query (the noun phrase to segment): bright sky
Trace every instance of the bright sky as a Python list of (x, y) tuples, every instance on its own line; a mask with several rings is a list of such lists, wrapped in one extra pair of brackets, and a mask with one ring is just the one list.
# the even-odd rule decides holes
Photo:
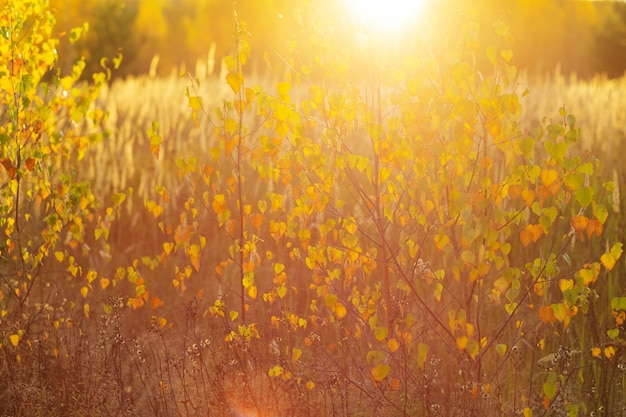
[(401, 31), (405, 28), (418, 16), (421, 9), (423, 9), (428, 0), (343, 0), (344, 5), (356, 21), (370, 28), (387, 32)]

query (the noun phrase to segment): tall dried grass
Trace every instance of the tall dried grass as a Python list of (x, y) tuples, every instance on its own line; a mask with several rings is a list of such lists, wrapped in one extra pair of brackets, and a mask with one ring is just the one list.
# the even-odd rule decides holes
[(523, 119), (529, 126), (536, 125), (544, 116), (557, 115), (556, 110), (564, 105), (570, 113), (576, 115), (578, 125), (582, 131), (581, 141), (579, 145), (584, 150), (591, 150), (597, 158), (601, 159), (605, 169), (623, 171), (620, 155), (625, 151), (626, 127), (626, 76), (616, 79), (608, 79), (605, 75), (600, 75), (588, 80), (580, 79), (574, 74), (565, 77), (558, 68), (553, 73), (530, 81), (530, 93), (525, 99), (525, 114)]

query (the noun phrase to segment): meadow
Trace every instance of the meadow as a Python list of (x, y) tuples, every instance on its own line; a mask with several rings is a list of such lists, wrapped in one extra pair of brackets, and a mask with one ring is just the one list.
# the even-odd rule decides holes
[(470, 20), (426, 58), (405, 57), (400, 67), (380, 61), (369, 67), (370, 78), (351, 76), (349, 55), (333, 43), (335, 34), (318, 25), (301, 48), (322, 59), (301, 63), (297, 56), (281, 60), (266, 74), (244, 72), (248, 51), (246, 27), (237, 21), (236, 52), (215, 72), (210, 61), (165, 77), (147, 75), (106, 83), (106, 72), (89, 84), (80, 84), (80, 65), (51, 92), (34, 82), (53, 58), (24, 51), (25, 80), (14, 57), (7, 61), (1, 84), (20, 92), (22, 100), (3, 99), (1, 203), (3, 240), (0, 268), (0, 415), (106, 416), (538, 416), (626, 415), (624, 362), (626, 303), (624, 280), (622, 199), (626, 173), (620, 159), (626, 119), (623, 78), (582, 80), (555, 72), (542, 78), (519, 75), (511, 68), (505, 26), (497, 21), (493, 28), (503, 43), (486, 51), (492, 74), (478, 74), (472, 55), (485, 53), (473, 41), (479, 32)]

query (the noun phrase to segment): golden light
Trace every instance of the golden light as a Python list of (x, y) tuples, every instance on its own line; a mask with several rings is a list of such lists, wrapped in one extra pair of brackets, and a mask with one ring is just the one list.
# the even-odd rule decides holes
[(356, 22), (374, 30), (379, 30), (383, 32), (398, 32), (403, 30), (416, 20), (429, 0), (343, 0), (344, 5), (348, 11)]

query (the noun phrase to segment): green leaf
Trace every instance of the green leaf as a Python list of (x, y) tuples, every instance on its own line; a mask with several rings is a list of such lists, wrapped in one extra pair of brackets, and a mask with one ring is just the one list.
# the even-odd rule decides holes
[(574, 404), (570, 403), (568, 404), (566, 404), (565, 408), (568, 413), (568, 417), (577, 417), (579, 414), (579, 410), (580, 406), (578, 404)]
[(375, 337), (378, 341), (382, 341), (388, 336), (389, 332), (389, 331), (388, 327), (384, 326), (377, 326), (374, 331), (375, 333)]
[(502, 357), (504, 357), (507, 351), (507, 345), (505, 344), (496, 344), (495, 349), (498, 354)]
[(556, 375), (554, 372), (550, 372), (547, 377), (545, 382), (543, 384), (543, 391), (546, 396), (549, 400), (553, 399), (556, 394), (557, 387), (556, 384)]
[(379, 365), (371, 370), (371, 372), (373, 379), (377, 382), (382, 382), (388, 375), (390, 371), (390, 365), (386, 364), (379, 364)]
[(522, 138), (518, 141), (518, 145), (521, 152), (527, 157), (532, 157), (534, 153), (535, 147), (535, 139), (531, 137), (524, 137), (526, 138)]
[(611, 329), (607, 330), (607, 335), (611, 340), (615, 340), (618, 338), (620, 331), (619, 329), (615, 328), (613, 329)]
[(338, 295), (330, 293), (332, 294), (328, 294), (324, 297), (326, 305), (330, 308), (333, 308), (337, 302), (337, 296)]
[(366, 360), (368, 364), (377, 364), (383, 361), (386, 355), (383, 351), (379, 350), (369, 350), (366, 356)]
[(594, 193), (593, 189), (590, 187), (582, 187), (578, 189), (574, 189), (574, 196), (577, 202), (583, 207), (587, 207), (593, 201)]
[(626, 297), (613, 297), (611, 301), (611, 307), (613, 310), (620, 311), (626, 311)]

